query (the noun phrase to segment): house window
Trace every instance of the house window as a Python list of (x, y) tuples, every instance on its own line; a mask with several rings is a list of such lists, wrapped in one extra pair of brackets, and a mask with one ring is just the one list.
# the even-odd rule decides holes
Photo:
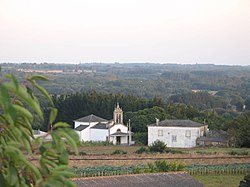
[(177, 136), (176, 135), (172, 135), (172, 142), (177, 142)]
[(189, 138), (191, 137), (191, 130), (186, 130), (185, 132), (185, 136)]
[(160, 129), (158, 131), (158, 136), (163, 136), (163, 131), (164, 130)]

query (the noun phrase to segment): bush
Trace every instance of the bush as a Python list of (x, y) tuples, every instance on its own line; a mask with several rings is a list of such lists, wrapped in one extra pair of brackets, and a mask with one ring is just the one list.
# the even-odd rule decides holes
[(249, 174), (245, 176), (243, 181), (240, 181), (240, 183), (239, 187), (250, 187), (250, 174)]
[(186, 169), (186, 165), (182, 163), (176, 162), (168, 162), (165, 160), (158, 160), (160, 161), (156, 161), (153, 163), (148, 163), (148, 166), (149, 172), (161, 172), (178, 171), (185, 171)]
[(171, 170), (171, 168), (170, 164), (167, 163), (166, 160), (158, 160), (160, 161), (155, 161), (156, 171), (159, 172), (167, 172)]
[(167, 148), (165, 152), (167, 153), (178, 154), (184, 154), (186, 153), (180, 150), (176, 150)]
[(83, 146), (109, 146), (114, 145), (112, 142), (104, 141), (84, 141), (80, 144)]
[(235, 151), (233, 150), (227, 153), (230, 155), (235, 155), (246, 156), (250, 153), (247, 151)]
[(153, 142), (152, 145), (149, 146), (149, 152), (153, 153), (157, 152), (162, 153), (170, 151), (167, 149), (167, 146), (163, 141), (157, 140)]
[(112, 152), (111, 155), (120, 154), (127, 154), (127, 152), (123, 150), (116, 150)]
[(134, 152), (137, 154), (148, 153), (150, 151), (148, 149), (144, 147), (141, 147)]
[(148, 133), (146, 132), (138, 132), (133, 134), (133, 139), (136, 143), (138, 145), (147, 145), (148, 143)]

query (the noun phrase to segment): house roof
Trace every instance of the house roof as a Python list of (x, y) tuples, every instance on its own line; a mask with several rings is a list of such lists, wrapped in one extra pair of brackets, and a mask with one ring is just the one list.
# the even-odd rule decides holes
[(92, 129), (108, 129), (107, 124), (106, 123), (102, 123), (100, 122), (95, 125), (90, 128)]
[(108, 122), (108, 120), (104, 119), (93, 114), (86, 116), (78, 119), (74, 121), (77, 122), (75, 121), (80, 122), (90, 122), (88, 123), (93, 122)]
[(205, 125), (200, 123), (199, 123), (189, 120), (173, 120), (165, 119), (167, 120), (160, 121), (158, 124), (158, 125), (155, 123), (148, 125), (151, 126), (159, 126), (174, 127), (201, 127)]
[(160, 121), (158, 125), (156, 123), (148, 125), (151, 126), (160, 126), (175, 127), (197, 127), (206, 126), (203, 124), (199, 123), (189, 120), (167, 120), (169, 119), (161, 121)]
[(139, 187), (171, 187), (175, 186), (182, 187), (204, 187), (204, 185), (195, 180), (192, 176), (186, 173), (175, 172), (177, 173), (152, 173), (144, 174), (126, 175), (110, 176), (98, 177), (82, 178), (74, 180), (78, 187), (115, 187), (119, 186), (120, 187), (130, 187), (128, 186)]
[(81, 131), (88, 127), (90, 125), (79, 125), (79, 126), (74, 129), (74, 130), (79, 131)]

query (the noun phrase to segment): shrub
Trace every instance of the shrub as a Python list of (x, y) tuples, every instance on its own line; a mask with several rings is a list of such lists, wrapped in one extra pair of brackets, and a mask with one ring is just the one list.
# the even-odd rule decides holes
[(137, 174), (141, 173), (141, 168), (137, 166), (136, 166), (134, 167), (133, 168), (132, 174), (133, 172), (133, 174)]
[(150, 151), (145, 147), (141, 147), (134, 152), (137, 154), (148, 153)]
[(152, 152), (156, 152), (163, 153), (168, 151), (167, 146), (163, 141), (157, 140), (153, 142), (152, 145), (149, 146), (149, 151)]
[(168, 148), (167, 148), (165, 152), (167, 153), (178, 154), (184, 154), (186, 153), (180, 150), (176, 150)]
[(127, 154), (127, 152), (123, 150), (116, 150), (112, 152), (111, 155), (120, 154)]
[(133, 138), (137, 145), (147, 145), (148, 143), (148, 133), (146, 132), (137, 132), (133, 134)]
[(172, 166), (165, 161), (167, 160), (158, 160), (160, 161), (155, 161), (155, 165), (157, 170), (157, 172), (167, 172), (171, 170), (171, 169), (175, 167), (170, 167)]
[(240, 181), (240, 183), (239, 187), (250, 187), (250, 174), (249, 174), (245, 176), (243, 181)]
[(148, 172), (161, 172), (178, 171), (185, 171), (186, 169), (186, 165), (182, 163), (176, 162), (168, 162), (165, 160), (159, 160), (152, 163), (148, 163)]
[(112, 142), (104, 141), (84, 141), (80, 144), (83, 146), (107, 146), (114, 145)]
[(250, 153), (247, 151), (235, 151), (233, 150), (227, 153), (230, 155), (237, 155), (246, 156)]

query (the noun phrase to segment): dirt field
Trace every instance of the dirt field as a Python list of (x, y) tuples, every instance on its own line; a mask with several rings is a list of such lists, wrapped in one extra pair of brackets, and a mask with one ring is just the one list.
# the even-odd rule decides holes
[[(82, 167), (99, 166), (107, 165), (118, 166), (128, 166), (142, 164), (146, 164), (152, 162), (159, 159), (163, 159), (171, 161), (177, 161), (182, 162), (188, 165), (193, 164), (218, 164), (241, 163), (250, 163), (250, 149), (224, 148), (206, 148), (184, 149), (177, 149), (182, 151), (184, 154), (173, 154), (169, 153), (157, 154), (135, 154), (134, 152), (141, 147), (135, 146), (85, 146), (79, 148), (79, 152), (86, 153), (88, 155), (80, 156), (70, 156), (70, 166)], [(249, 154), (245, 156), (233, 155), (227, 153), (232, 151), (241, 152), (249, 152)], [(121, 150), (127, 152), (127, 154), (115, 155), (110, 155), (116, 150)]]

